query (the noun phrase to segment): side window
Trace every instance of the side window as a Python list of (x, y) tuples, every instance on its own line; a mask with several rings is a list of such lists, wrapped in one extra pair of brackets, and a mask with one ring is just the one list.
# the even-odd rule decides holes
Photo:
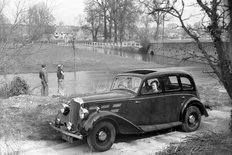
[(141, 93), (142, 94), (151, 94), (158, 93), (162, 92), (162, 91), (159, 79), (157, 78), (151, 78), (153, 79), (149, 79), (144, 82), (142, 86)]
[(185, 77), (180, 77), (181, 82), (183, 90), (193, 90), (193, 86), (189, 78)]
[(164, 79), (163, 79), (165, 91), (175, 91), (180, 90), (180, 87), (178, 81), (177, 76), (167, 76), (169, 77), (164, 77)]

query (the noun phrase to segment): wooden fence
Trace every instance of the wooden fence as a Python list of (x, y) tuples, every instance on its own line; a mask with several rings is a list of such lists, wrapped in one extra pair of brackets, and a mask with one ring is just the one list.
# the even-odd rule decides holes
[(116, 43), (111, 43), (97, 42), (83, 42), (84, 45), (89, 45), (99, 47), (133, 47), (140, 48), (143, 47), (139, 44), (141, 43), (131, 42)]

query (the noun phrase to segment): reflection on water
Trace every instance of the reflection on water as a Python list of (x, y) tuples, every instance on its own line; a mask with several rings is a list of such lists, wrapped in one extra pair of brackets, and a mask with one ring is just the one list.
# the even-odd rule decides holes
[[(80, 71), (75, 74), (72, 72), (65, 72), (65, 77), (64, 82), (65, 92), (67, 95), (78, 94), (82, 94), (100, 92), (104, 92), (109, 90), (114, 76), (116, 76), (112, 73), (108, 72), (96, 72)], [(38, 74), (34, 74), (30, 73), (32, 74), (17, 74), (18, 77), (19, 76), (23, 78), (27, 81), (30, 86), (30, 89), (37, 87), (31, 94), (40, 95), (40, 89), (39, 85), (41, 85), (40, 80)], [(57, 81), (57, 77), (56, 73), (48, 73), (48, 76), (49, 96), (58, 94), (57, 93), (58, 87)], [(10, 74), (6, 76), (9, 81), (13, 79), (14, 76), (16, 76), (15, 74)], [(0, 75), (0, 79), (4, 78)]]
[(65, 84), (66, 93), (69, 94), (82, 94), (98, 92), (102, 92), (110, 90), (111, 82), (114, 76), (112, 73), (108, 72), (89, 72), (83, 71), (81, 72), (76, 72), (76, 74), (72, 73), (66, 73), (65, 76), (68, 77), (64, 80), (66, 81)]
[[(65, 88), (65, 92), (67, 95), (76, 94), (82, 94), (100, 92), (108, 91), (110, 88), (113, 78), (115, 75), (115, 73), (107, 72), (88, 72), (83, 71), (79, 72), (76, 72), (76, 74), (72, 72), (65, 72), (65, 78), (64, 82)], [(180, 63), (180, 60), (175, 59), (173, 58), (169, 58), (161, 56), (144, 54), (123, 52), (124, 51), (106, 49), (87, 47), (82, 46), (80, 50), (84, 50), (90, 52), (96, 52), (105, 54), (109, 54), (116, 55), (127, 58), (132, 58), (137, 60), (149, 62), (153, 62), (159, 64), (163, 64), (173, 66), (193, 66), (198, 65), (196, 66), (203, 65), (203, 64), (187, 61)], [(30, 85), (31, 89), (37, 87), (39, 87), (33, 91), (33, 94), (40, 95), (40, 89), (39, 85), (41, 85), (40, 80), (38, 74), (18, 74), (18, 76), (20, 76), (24, 78), (28, 83)], [(52, 95), (57, 94), (58, 86), (56, 73), (50, 73), (48, 74), (49, 84), (49, 95)], [(8, 80), (12, 80), (12, 78), (16, 75), (10, 74), (12, 75), (7, 75)], [(0, 81), (3, 77), (4, 76), (0, 76)]]
[(137, 60), (149, 62), (153, 62), (159, 64), (173, 66), (197, 66), (201, 65), (203, 66), (206, 64), (197, 62), (189, 61), (182, 61), (178, 59), (157, 55), (144, 54), (132, 52), (127, 52), (116, 50), (110, 49), (98, 48), (94, 48), (93, 51), (99, 53), (106, 54), (115, 55), (127, 58), (132, 58)]

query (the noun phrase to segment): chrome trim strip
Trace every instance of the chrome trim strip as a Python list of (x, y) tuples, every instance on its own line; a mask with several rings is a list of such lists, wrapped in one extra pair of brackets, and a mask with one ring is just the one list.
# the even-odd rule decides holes
[(89, 110), (96, 110), (97, 106), (91, 106), (90, 105)]
[(62, 129), (55, 127), (53, 123), (49, 122), (51, 123), (49, 123), (52, 128), (64, 134), (81, 140), (83, 139), (83, 135), (79, 134), (73, 134), (66, 131), (63, 131)]
[(112, 109), (111, 112), (119, 112), (119, 109)]
[(121, 105), (121, 103), (117, 104), (113, 104), (113, 106), (114, 108), (122, 106)]
[(104, 109), (109, 108), (110, 105), (102, 105), (101, 108)]

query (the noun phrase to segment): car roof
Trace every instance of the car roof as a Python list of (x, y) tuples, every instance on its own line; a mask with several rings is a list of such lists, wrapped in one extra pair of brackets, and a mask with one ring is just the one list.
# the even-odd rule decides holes
[(137, 76), (142, 78), (152, 76), (166, 75), (177, 74), (175, 75), (179, 74), (182, 74), (191, 76), (191, 74), (186, 71), (182, 70), (175, 70), (167, 68), (158, 68), (156, 69), (145, 69), (133, 70), (125, 72), (118, 74), (119, 75), (128, 75)]

